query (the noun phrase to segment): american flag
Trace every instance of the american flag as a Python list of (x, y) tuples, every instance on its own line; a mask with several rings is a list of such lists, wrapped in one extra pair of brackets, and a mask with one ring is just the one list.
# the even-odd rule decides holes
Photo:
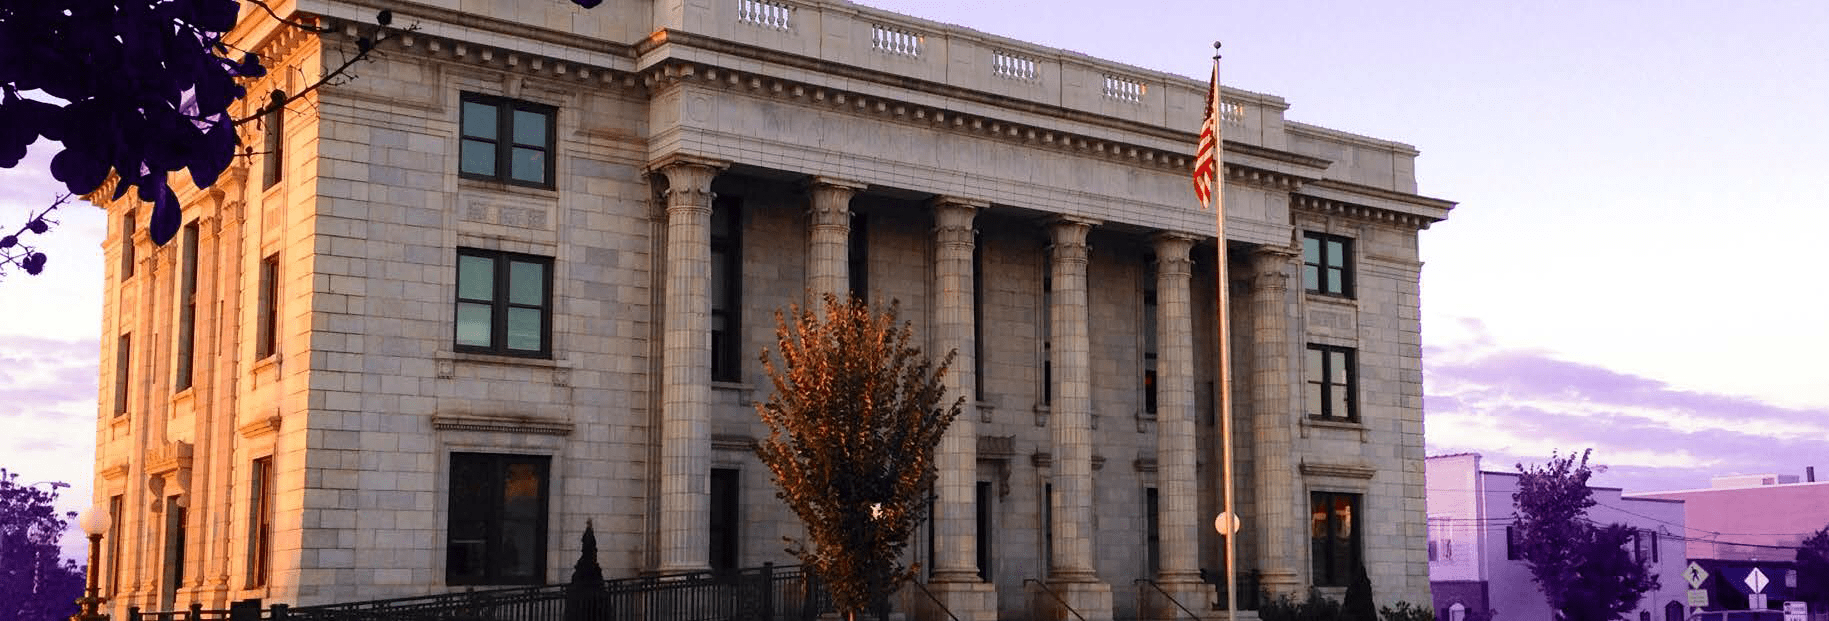
[(1217, 56), (1214, 61), (1213, 73), (1206, 103), (1205, 116), (1197, 144), (1193, 173), (1194, 189), (1203, 209), (1211, 208), (1212, 204), (1212, 184), (1219, 161), (1219, 151), (1222, 138), (1220, 112), (1219, 63)]

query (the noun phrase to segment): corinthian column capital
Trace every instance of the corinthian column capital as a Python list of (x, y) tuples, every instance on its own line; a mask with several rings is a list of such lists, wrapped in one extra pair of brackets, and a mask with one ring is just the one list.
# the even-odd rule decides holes
[(1289, 276), (1288, 268), (1298, 254), (1295, 250), (1286, 246), (1261, 245), (1251, 250), (1253, 283), (1256, 288), (1262, 290), (1287, 290)]
[(1097, 220), (1068, 216), (1063, 216), (1049, 220), (1048, 226), (1052, 253), (1056, 261), (1082, 263), (1086, 263), (1089, 248), (1086, 240), (1092, 227), (1101, 223)]
[(1191, 264), (1190, 253), (1195, 241), (1195, 237), (1183, 233), (1163, 232), (1152, 236), (1153, 248), (1157, 273), (1161, 276), (1183, 276), (1191, 273)]
[(680, 209), (703, 209), (709, 211), (712, 197), (711, 183), (718, 173), (728, 166), (728, 162), (688, 156), (675, 155), (667, 157), (650, 164), (648, 170), (666, 177), (667, 187), (663, 190), (669, 210)]
[(973, 241), (972, 236), (973, 226), (976, 214), (979, 210), (988, 208), (989, 202), (949, 196), (943, 196), (932, 200), (931, 206), (934, 213), (936, 241), (943, 246), (951, 244), (967, 244), (968, 249)]

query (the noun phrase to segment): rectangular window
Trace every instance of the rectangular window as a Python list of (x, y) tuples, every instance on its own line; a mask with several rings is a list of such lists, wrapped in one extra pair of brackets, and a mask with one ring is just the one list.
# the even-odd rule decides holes
[(465, 92), (462, 96), (460, 155), (460, 173), (462, 177), (550, 189), (554, 187), (555, 108), (536, 103)]
[(1141, 334), (1143, 346), (1143, 367), (1142, 388), (1145, 413), (1153, 414), (1157, 413), (1159, 388), (1157, 380), (1158, 354), (1157, 334), (1158, 326), (1158, 302), (1155, 284), (1155, 259), (1152, 255), (1145, 258), (1142, 298)]
[(1522, 547), (1517, 530), (1515, 526), (1506, 526), (1506, 560), (1521, 560)]
[(182, 391), (191, 388), (193, 381), (198, 258), (199, 226), (193, 222), (184, 227), (182, 234), (182, 249), (181, 278), (178, 313), (179, 317), (175, 390)]
[(993, 510), (992, 483), (984, 481), (977, 481), (975, 491), (975, 551), (978, 574), (981, 579), (988, 582), (992, 580), (993, 540), (994, 525), (992, 520)]
[(985, 400), (986, 369), (983, 324), (984, 290), (982, 241), (974, 230), (974, 243), (972, 255), (973, 319), (973, 347), (974, 399), (981, 402)]
[(1054, 303), (1051, 274), (1044, 273), (1043, 282), (1042, 308), (1040, 312), (1042, 340), (1042, 384), (1041, 388), (1042, 404), (1046, 406), (1052, 406), (1052, 351), (1051, 347), (1052, 327), (1052, 311)]
[(715, 468), (710, 471), (709, 552), (710, 567), (714, 570), (733, 570), (739, 568), (740, 550), (740, 471), (736, 469)]
[(261, 262), (259, 276), (259, 298), (257, 309), (256, 359), (265, 358), (277, 352), (277, 327), (279, 295), (279, 259), (276, 253), (265, 258)]
[(185, 575), (185, 553), (187, 545), (187, 509), (182, 505), (182, 496), (175, 495), (167, 498), (164, 504), (165, 526), (164, 576), (166, 580), (162, 586), (162, 599), (169, 603), (173, 598)]
[(1351, 268), (1351, 238), (1309, 232), (1304, 234), (1303, 271), (1304, 286), (1307, 292), (1346, 297), (1353, 297), (1353, 272)]
[(452, 453), (447, 536), (447, 585), (540, 584), (544, 582), (548, 507), (550, 458), (543, 456), (471, 453)]
[(122, 225), (120, 263), (120, 278), (123, 282), (134, 275), (136, 263), (136, 249), (134, 239), (137, 228), (136, 211), (130, 210), (123, 216)]
[(107, 555), (108, 575), (107, 587), (103, 594), (111, 597), (119, 592), (121, 565), (121, 541), (123, 537), (122, 530), (124, 505), (123, 496), (119, 495), (110, 496), (108, 507), (110, 524), (108, 531)]
[(271, 456), (253, 460), (250, 478), (250, 505), (248, 558), (248, 588), (264, 586), (268, 578), (272, 531), (271, 523), (272, 517), (273, 477)]
[(1633, 533), (1632, 542), (1635, 562), (1643, 563), (1647, 561), (1654, 563), (1658, 562), (1657, 532), (1649, 530), (1637, 530)]
[(552, 258), (469, 248), (459, 248), (458, 263), (455, 338), (456, 349), (460, 351), (529, 357), (550, 357), (551, 350)]
[(263, 157), (262, 185), (263, 189), (269, 188), (281, 180), (283, 165), (283, 144), (284, 138), (283, 119), (284, 107), (282, 98), (276, 97), (270, 99), (267, 112), (263, 115), (263, 144), (265, 153)]
[(1045, 483), (1042, 492), (1040, 517), (1043, 534), (1042, 558), (1043, 560), (1042, 567), (1044, 571), (1052, 571), (1054, 533), (1052, 521), (1052, 516), (1054, 509), (1052, 502), (1054, 496), (1051, 483)]
[(118, 416), (126, 414), (128, 410), (131, 363), (131, 334), (123, 334), (118, 338), (115, 359), (114, 390), (114, 414)]
[(1357, 421), (1355, 367), (1355, 351), (1350, 348), (1313, 344), (1309, 344), (1306, 353), (1304, 369), (1307, 391), (1306, 408), (1308, 416), (1315, 419), (1343, 421)]
[(852, 297), (867, 302), (869, 301), (868, 220), (864, 214), (852, 213), (849, 230), (847, 262), (849, 293)]
[(1360, 566), (1361, 533), (1363, 526), (1357, 524), (1355, 518), (1360, 512), (1361, 497), (1357, 494), (1326, 492), (1311, 492), (1311, 553), (1313, 581), (1316, 586), (1347, 586)]
[(1144, 490), (1144, 514), (1146, 521), (1146, 576), (1156, 576), (1160, 569), (1160, 534), (1159, 503), (1158, 488), (1151, 487)]
[(741, 382), (741, 308), (742, 292), (741, 199), (736, 197), (719, 197), (713, 201), (710, 230), (711, 260), (711, 305), (712, 377), (714, 381)]

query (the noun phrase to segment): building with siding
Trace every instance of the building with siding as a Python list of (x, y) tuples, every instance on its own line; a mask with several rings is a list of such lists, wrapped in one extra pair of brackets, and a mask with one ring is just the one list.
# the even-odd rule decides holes
[[(300, 605), (566, 580), (587, 519), (593, 521), (609, 576), (790, 562), (780, 540), (800, 532), (750, 448), (766, 432), (750, 407), (770, 387), (755, 359), (772, 342), (773, 312), (831, 291), (897, 301), (930, 352), (957, 351), (949, 389), (972, 398), (940, 449), (936, 515), (912, 550), (928, 588), (960, 619), (1028, 618), (1036, 607), (1023, 580), (1042, 579), (1091, 621), (1167, 611), (1134, 581), (1147, 577), (1196, 610), (1214, 596), (1199, 570), (1222, 571), (1222, 542), (1209, 525), (1220, 510), (1213, 215), (1196, 207), (1188, 179), (1207, 83), (836, 0), (611, 0), (590, 11), (563, 0), (304, 0), (274, 5), (282, 17), (324, 24), (323, 34), (288, 27), (252, 8), (230, 38), (266, 57), (271, 71), (248, 90), (297, 92), (377, 34), (373, 13), (385, 5), (399, 28), (352, 80), (338, 80), (243, 128), (243, 144), (262, 145), (206, 190), (175, 183), (184, 206), (180, 238), (156, 248), (136, 225), (150, 206), (95, 197), (110, 216), (95, 490), (116, 518), (104, 555), (103, 589), (115, 613), (257, 598)], [(1363, 565), (1381, 603), (1429, 599), (1425, 545), (1418, 235), (1454, 204), (1417, 193), (1412, 146), (1286, 120), (1289, 103), (1277, 96), (1227, 88), (1222, 107), (1237, 485), (1243, 522), (1238, 567), (1281, 594), (1315, 585), (1336, 596)]]
[[(1796, 551), (1807, 537), (1829, 526), (1829, 482), (1817, 482), (1814, 467), (1808, 467), (1805, 476), (1774, 474), (1732, 475), (1711, 478), (1709, 488), (1633, 494), (1630, 498), (1683, 501), (1687, 557), (1708, 573), (1700, 587), (1709, 592), (1711, 609), (1748, 609), (1753, 593), (1765, 594), (1768, 608), (1778, 610), (1784, 602), (1802, 600), (1793, 593), (1799, 582)], [(1750, 579), (1756, 569), (1764, 579)], [(1763, 582), (1764, 586), (1755, 592), (1751, 585)]]

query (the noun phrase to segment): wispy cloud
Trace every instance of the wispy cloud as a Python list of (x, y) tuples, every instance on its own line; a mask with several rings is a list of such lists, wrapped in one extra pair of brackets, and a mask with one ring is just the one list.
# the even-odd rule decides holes
[[(20, 475), (22, 481), (65, 481), (72, 486), (60, 492), (57, 505), (63, 511), (76, 511), (88, 506), (93, 475), (92, 454), (94, 444), (99, 348), (95, 340), (0, 334), (0, 430), (0, 465)], [(83, 543), (80, 537), (67, 533), (64, 542), (65, 554), (80, 554)]]
[(1760, 472), (1799, 473), (1814, 459), (1829, 458), (1829, 411), (1781, 407), (1750, 396), (1718, 394), (1684, 389), (1656, 379), (1560, 358), (1545, 351), (1501, 348), (1493, 344), (1475, 319), (1458, 326), (1457, 344), (1430, 347), (1425, 355), (1427, 439), (1431, 452), (1478, 451), (1495, 467), (1543, 461), (1554, 450), (1565, 452), (1593, 447), (1596, 461), (1609, 467), (1596, 482), (1637, 491), (1705, 487), (1711, 475)]

